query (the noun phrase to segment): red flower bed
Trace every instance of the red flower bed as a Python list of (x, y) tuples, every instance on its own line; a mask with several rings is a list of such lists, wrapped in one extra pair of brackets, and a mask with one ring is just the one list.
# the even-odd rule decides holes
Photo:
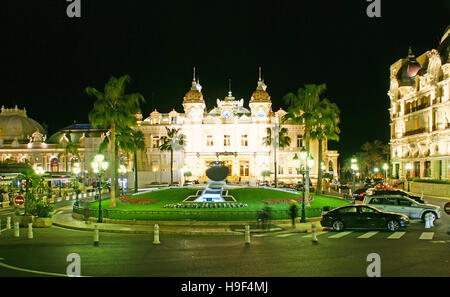
[(135, 198), (128, 196), (120, 196), (119, 199), (120, 202), (123, 203), (140, 204), (144, 205), (145, 204), (152, 204), (158, 201), (157, 199), (136, 198)]

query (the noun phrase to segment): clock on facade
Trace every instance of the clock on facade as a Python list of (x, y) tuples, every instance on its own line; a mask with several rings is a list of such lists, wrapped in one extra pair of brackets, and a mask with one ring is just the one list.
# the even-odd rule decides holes
[(189, 113), (189, 117), (192, 119), (196, 119), (197, 117), (197, 112), (195, 110), (191, 110)]
[(265, 115), (265, 113), (263, 109), (259, 109), (257, 115), (260, 117), (264, 117)]
[(223, 110), (222, 116), (227, 119), (231, 117), (231, 111), (229, 110), (225, 110), (224, 112)]

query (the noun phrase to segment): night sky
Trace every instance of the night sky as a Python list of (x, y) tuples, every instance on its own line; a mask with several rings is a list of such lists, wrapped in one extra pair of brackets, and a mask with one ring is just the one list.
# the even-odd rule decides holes
[(329, 149), (339, 149), (342, 160), (358, 151), (364, 142), (378, 139), (387, 143), (389, 139), (389, 100), (387, 93), (389, 86), (389, 66), (406, 55), (410, 44), (417, 55), (437, 47), (446, 27), (450, 24), (450, 0), (420, 1), (382, 0), (382, 18), (370, 18), (365, 14), (369, 2), (364, 0), (306, 1), (204, 1), (82, 0), (82, 17), (70, 19), (66, 14), (67, 1), (63, 0), (0, 0), (0, 60), (1, 104), (7, 107), (26, 107), (29, 117), (47, 125), (50, 133), (73, 123), (87, 123), (94, 99), (84, 94), (84, 87), (91, 86), (101, 90), (110, 76), (128, 74), (134, 79), (127, 92), (141, 92), (147, 101), (141, 108), (146, 118), (155, 107), (161, 112), (169, 112), (173, 108), (182, 113), (182, 98), (189, 88), (192, 80), (192, 67), (196, 66), (208, 109), (214, 106), (217, 98), (224, 98), (228, 90), (228, 79), (232, 79), (233, 96), (245, 99), (246, 107), (257, 84), (259, 65), (263, 70), (263, 76), (271, 96), (274, 110), (285, 107), (281, 99), (285, 94), (309, 83), (326, 83), (328, 87), (326, 97), (337, 104), (341, 110), (341, 139), (339, 143), (330, 142)]

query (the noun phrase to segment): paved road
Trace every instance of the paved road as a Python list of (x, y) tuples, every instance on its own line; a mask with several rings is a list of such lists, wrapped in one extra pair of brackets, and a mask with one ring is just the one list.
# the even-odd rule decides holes
[(378, 253), (381, 257), (381, 276), (450, 276), (450, 256), (448, 252), (450, 245), (450, 237), (447, 233), (450, 217), (446, 214), (432, 230), (425, 230), (423, 223), (415, 222), (403, 233), (399, 232), (394, 234), (384, 231), (349, 231), (342, 233), (329, 232), (319, 233), (319, 244), (313, 244), (307, 234), (272, 234), (265, 236), (253, 235), (250, 246), (244, 245), (244, 237), (224, 236), (181, 236), (161, 234), (161, 245), (152, 245), (153, 237), (146, 235), (100, 233), (100, 246), (94, 247), (92, 243), (93, 237), (92, 232), (69, 230), (56, 227), (34, 230), (34, 240), (26, 239), (26, 229), (21, 230), (21, 238), (14, 238), (11, 230), (0, 235), (0, 254), (1, 262), (13, 267), (5, 267), (0, 264), (0, 276), (46, 276), (28, 271), (19, 271), (20, 268), (64, 275), (68, 264), (65, 259), (69, 253), (78, 253), (81, 258), (81, 275), (90, 276), (249, 276), (366, 276), (366, 258), (369, 253)]

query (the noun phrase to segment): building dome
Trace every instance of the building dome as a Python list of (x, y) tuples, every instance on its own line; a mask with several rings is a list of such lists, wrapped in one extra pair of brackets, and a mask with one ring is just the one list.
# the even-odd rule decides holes
[(38, 132), (44, 134), (45, 132), (43, 128), (39, 123), (32, 119), (27, 117), (26, 113), (26, 109), (20, 110), (16, 105), (14, 109), (7, 109), (2, 106), (1, 110), (0, 119), (0, 139), (8, 141), (17, 139), (19, 141), (23, 141), (28, 140), (28, 137), (32, 136), (33, 133)]
[(267, 87), (261, 79), (258, 81), (258, 85), (256, 90), (252, 93), (250, 103), (259, 102), (270, 102), (270, 100), (271, 98), (269, 94), (266, 90)]
[(195, 73), (195, 66), (193, 69), (193, 79), (192, 83), (191, 88), (185, 95), (183, 99), (184, 101), (182, 102), (187, 103), (204, 103), (203, 94), (201, 93), (202, 87), (199, 81), (197, 83)]
[(399, 86), (415, 86), (415, 82), (414, 78), (419, 72), (422, 68), (422, 66), (417, 61), (410, 47), (407, 60), (402, 66), (398, 72), (397, 75), (397, 79), (399, 83)]

